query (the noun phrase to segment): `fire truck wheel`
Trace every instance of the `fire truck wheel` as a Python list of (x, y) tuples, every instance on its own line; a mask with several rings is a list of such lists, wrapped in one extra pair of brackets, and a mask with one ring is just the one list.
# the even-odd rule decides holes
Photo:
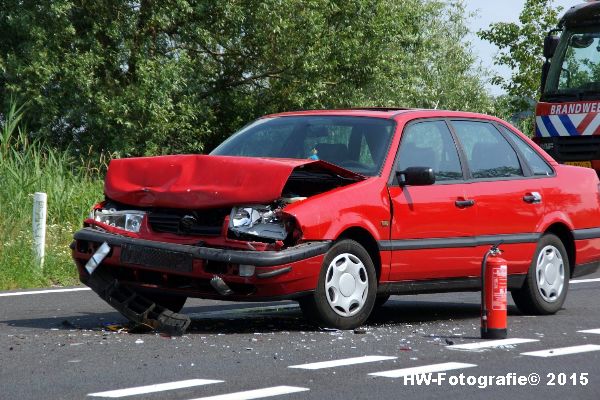
[(558, 237), (552, 234), (544, 234), (539, 241), (523, 287), (517, 290), (511, 290), (512, 298), (520, 311), (526, 314), (539, 315), (554, 314), (561, 308), (565, 300), (569, 286), (570, 268), (568, 255), (562, 242)]
[(342, 240), (335, 244), (326, 254), (322, 266), (317, 287), (312, 295), (300, 300), (300, 305), (306, 318), (316, 322), (322, 326), (346, 330), (356, 328), (365, 322), (372, 311), (375, 301), (377, 289), (377, 280), (374, 265), (367, 251), (358, 242), (351, 240)]

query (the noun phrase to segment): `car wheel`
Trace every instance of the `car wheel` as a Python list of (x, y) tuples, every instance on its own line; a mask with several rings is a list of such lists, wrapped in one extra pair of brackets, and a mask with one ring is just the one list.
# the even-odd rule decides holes
[(556, 313), (563, 305), (568, 291), (570, 272), (569, 258), (562, 242), (558, 237), (552, 234), (545, 234), (539, 241), (523, 287), (511, 292), (513, 299), (519, 310), (526, 314), (541, 315)]
[(358, 243), (352, 240), (342, 240), (334, 245), (327, 253), (323, 262), (316, 290), (313, 295), (300, 300), (300, 305), (305, 316), (311, 320), (315, 320), (322, 326), (340, 329), (352, 329), (361, 325), (366, 321), (373, 308), (376, 296), (377, 284), (374, 265), (367, 251)]
[(176, 313), (180, 312), (184, 306), (187, 299), (187, 296), (181, 296), (153, 293), (143, 293), (142, 296), (155, 303)]

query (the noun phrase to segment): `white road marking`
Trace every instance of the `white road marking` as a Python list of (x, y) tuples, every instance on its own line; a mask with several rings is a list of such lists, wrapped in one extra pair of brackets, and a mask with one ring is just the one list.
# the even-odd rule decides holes
[(587, 283), (596, 282), (600, 282), (600, 278), (593, 278), (591, 279), (586, 279), (570, 280), (570, 283), (576, 283), (574, 284), (581, 283)]
[(520, 354), (522, 355), (540, 357), (550, 357), (566, 355), (588, 352), (596, 351), (600, 351), (600, 345), (587, 344), (585, 345), (573, 346), (569, 347), (550, 349), (545, 350), (522, 353)]
[(587, 330), (580, 330), (576, 332), (582, 333), (599, 334), (600, 334), (600, 329), (591, 329)]
[(220, 380), (192, 379), (190, 380), (179, 381), (136, 387), (88, 394), (88, 396), (100, 397), (117, 398), (136, 395), (145, 394), (192, 387), (224, 382)]
[(536, 339), (511, 338), (509, 339), (493, 340), (487, 341), (446, 346), (448, 349), (467, 350), (479, 350), (481, 349), (497, 347), (513, 345), (523, 343), (536, 342), (540, 340)]
[(320, 362), (305, 364), (289, 366), (288, 368), (293, 368), (313, 370), (343, 366), (366, 363), (380, 361), (396, 359), (398, 357), (388, 356), (361, 356), (363, 357), (358, 357), (335, 360)]
[(374, 373), (370, 373), (369, 375), (393, 378), (397, 378), (407, 376), (440, 372), (452, 370), (475, 367), (478, 365), (472, 364), (463, 363), (455, 362), (449, 362), (445, 363), (435, 364), (416, 367), (406, 368), (384, 371)]
[(85, 287), (80, 288), (57, 289), (40, 290), (34, 291), (14, 292), (4, 293), (0, 293), (0, 297), (20, 296), (27, 295), (45, 294), (54, 293), (74, 292), (81, 291), (88, 291), (92, 289)]
[(307, 388), (288, 386), (275, 386), (277, 387), (272, 387), (247, 391), (231, 393), (207, 397), (192, 399), (195, 400), (249, 400), (262, 398), (307, 391), (311, 390)]

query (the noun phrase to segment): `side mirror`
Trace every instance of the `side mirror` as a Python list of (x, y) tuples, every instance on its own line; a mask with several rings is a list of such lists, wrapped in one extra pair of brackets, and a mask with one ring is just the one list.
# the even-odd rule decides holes
[(400, 186), (405, 186), (409, 185), (416, 186), (422, 186), (431, 185), (435, 183), (435, 177), (433, 169), (429, 167), (409, 167), (402, 171), (397, 171), (396, 175)]
[(548, 59), (552, 58), (555, 52), (559, 42), (559, 36), (549, 33), (544, 39), (543, 50), (543, 54), (544, 58)]

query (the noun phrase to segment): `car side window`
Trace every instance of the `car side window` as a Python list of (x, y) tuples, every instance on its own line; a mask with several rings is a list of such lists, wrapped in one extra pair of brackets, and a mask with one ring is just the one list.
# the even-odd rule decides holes
[(462, 172), (457, 149), (449, 129), (444, 121), (425, 121), (411, 124), (403, 131), (399, 152), (397, 170), (402, 171), (409, 167), (430, 167), (434, 170), (436, 182), (441, 181), (458, 180), (463, 178)]
[(464, 121), (452, 121), (452, 125), (464, 149), (472, 177), (477, 179), (486, 178), (494, 178), (515, 177), (524, 176), (517, 154), (509, 143), (495, 127), (491, 123), (476, 121)]
[(549, 176), (553, 174), (553, 170), (543, 158), (528, 144), (518, 135), (509, 129), (501, 125), (500, 124), (500, 129), (511, 138), (526, 160), (534, 175), (539, 176)]

